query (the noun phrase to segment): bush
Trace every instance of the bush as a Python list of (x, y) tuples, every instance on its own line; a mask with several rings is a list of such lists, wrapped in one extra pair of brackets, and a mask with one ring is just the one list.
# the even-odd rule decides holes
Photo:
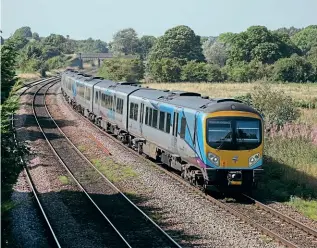
[(45, 62), (46, 66), (46, 67), (48, 70), (57, 69), (65, 66), (66, 64), (65, 58), (61, 56), (55, 56), (57, 57), (53, 57), (49, 59)]
[(317, 79), (316, 73), (311, 63), (304, 59), (304, 58), (297, 56), (293, 56), (290, 58), (284, 58), (277, 61), (274, 65), (273, 74), (272, 76), (273, 80), (277, 81), (292, 82), (299, 82), (316, 81)]
[(182, 67), (181, 76), (181, 80), (189, 82), (200, 82), (207, 81), (207, 77), (206, 64), (202, 62), (189, 61), (187, 64)]
[(163, 59), (159, 59), (154, 61), (150, 63), (148, 68), (150, 76), (156, 81), (161, 82), (175, 82), (180, 81), (181, 73), (181, 64), (179, 60), (178, 59), (164, 58)]
[(98, 72), (98, 75), (105, 78), (110, 80), (121, 81), (125, 81), (134, 82), (138, 81), (143, 78), (144, 71), (144, 67), (142, 61), (138, 59), (113, 58), (115, 59), (105, 60), (104, 61), (102, 65)]
[(206, 63), (205, 68), (207, 79), (208, 82), (220, 82), (224, 81), (224, 75), (223, 75), (219, 66), (212, 64), (207, 64)]
[(272, 91), (267, 84), (263, 84), (254, 88), (252, 95), (252, 105), (262, 113), (264, 117), (266, 125), (270, 126), (275, 125), (279, 126), (283, 126), (285, 123), (295, 121), (299, 116), (299, 112), (295, 105), (295, 104), (291, 97), (287, 96), (283, 91), (278, 92), (276, 91)]

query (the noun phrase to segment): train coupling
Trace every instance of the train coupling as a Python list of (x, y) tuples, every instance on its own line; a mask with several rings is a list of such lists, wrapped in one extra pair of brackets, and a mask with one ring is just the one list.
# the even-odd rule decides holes
[(240, 171), (228, 171), (227, 177), (228, 185), (242, 185), (242, 172)]

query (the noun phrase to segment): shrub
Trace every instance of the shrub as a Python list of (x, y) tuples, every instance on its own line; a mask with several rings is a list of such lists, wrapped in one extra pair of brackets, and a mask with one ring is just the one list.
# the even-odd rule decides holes
[(266, 124), (269, 126), (275, 125), (279, 126), (283, 126), (285, 123), (295, 121), (299, 116), (299, 112), (295, 105), (295, 104), (291, 97), (287, 96), (283, 91), (277, 92), (279, 91), (272, 91), (267, 84), (261, 84), (263, 85), (256, 86), (252, 94), (252, 105), (262, 113), (265, 119)]
[(205, 65), (207, 65), (205, 63), (201, 62), (190, 61), (182, 67), (181, 76), (181, 80), (191, 82), (198, 82), (207, 81), (207, 74)]
[(128, 81), (133, 82), (138, 81), (143, 78), (144, 71), (144, 67), (142, 61), (138, 59), (115, 58), (114, 58), (115, 59), (105, 60), (104, 61), (101, 67), (98, 72), (98, 75), (103, 77), (107, 79), (118, 81)]
[(65, 58), (61, 56), (55, 56), (57, 57), (53, 57), (47, 60), (45, 63), (48, 70), (57, 69), (65, 66), (66, 64)]
[(212, 64), (206, 64), (205, 67), (205, 69), (207, 77), (207, 81), (210, 82), (220, 82), (224, 81), (224, 75), (223, 75), (219, 66)]
[(149, 66), (148, 68), (150, 76), (156, 81), (161, 82), (175, 82), (180, 81), (181, 71), (181, 64), (179, 60), (177, 59), (166, 58), (162, 58), (154, 61), (148, 64)]
[(316, 79), (316, 73), (311, 63), (304, 59), (304, 58), (297, 56), (293, 56), (289, 58), (284, 58), (277, 61), (274, 65), (272, 79), (277, 81), (292, 82), (300, 82), (315, 81)]

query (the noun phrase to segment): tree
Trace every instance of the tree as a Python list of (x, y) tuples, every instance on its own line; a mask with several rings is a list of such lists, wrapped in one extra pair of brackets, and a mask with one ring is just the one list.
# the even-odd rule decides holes
[(181, 71), (181, 64), (177, 59), (167, 58), (161, 58), (163, 59), (154, 60), (149, 66), (150, 74), (153, 79), (159, 82), (175, 82), (180, 81)]
[(22, 27), (18, 29), (14, 32), (13, 37), (26, 38), (32, 38), (32, 32), (30, 27), (26, 26)]
[(219, 67), (219, 66), (212, 64), (205, 64), (204, 68), (206, 72), (206, 78), (208, 82), (222, 82), (224, 80), (224, 76), (221, 71)]
[(133, 55), (137, 54), (137, 53), (139, 49), (139, 42), (136, 31), (131, 28), (127, 28), (129, 29), (124, 29), (117, 32), (113, 37), (113, 41), (111, 44), (111, 50), (114, 54)]
[(149, 36), (145, 35), (140, 38), (139, 45), (139, 53), (142, 59), (145, 59), (147, 56), (151, 48), (152, 48), (156, 41), (157, 40), (156, 37), (152, 36)]
[(164, 35), (159, 38), (155, 44), (149, 55), (149, 60), (152, 61), (159, 59), (166, 58), (172, 58), (177, 59), (181, 61), (187, 61), (194, 60), (199, 61), (204, 61), (204, 57), (202, 53), (202, 50), (200, 42), (200, 37), (196, 35), (193, 30), (186, 26), (177, 26), (166, 31)]
[(34, 32), (32, 35), (32, 38), (37, 41), (40, 41), (40, 38), (38, 33)]
[(15, 74), (16, 54), (17, 56), (15, 45), (11, 40), (7, 42), (2, 46), (1, 47), (1, 58), (0, 62), (1, 72), (1, 104), (6, 100), (12, 87), (16, 81)]
[(228, 57), (228, 49), (225, 44), (225, 43), (218, 41), (207, 40), (203, 45), (203, 52), (206, 59), (208, 63), (211, 63), (216, 64), (220, 66), (224, 66)]
[(118, 81), (123, 81), (134, 82), (138, 81), (143, 78), (144, 71), (144, 67), (142, 61), (138, 59), (115, 58), (114, 58), (113, 59), (105, 60), (104, 61), (98, 73), (98, 75), (103, 77), (107, 79)]
[(297, 33), (292, 37), (292, 40), (295, 44), (297, 46), (305, 53), (307, 53), (312, 47), (317, 46), (317, 25), (311, 25), (309, 26)]
[(187, 64), (182, 67), (181, 76), (181, 78), (179, 78), (183, 81), (192, 82), (198, 82), (207, 81), (207, 73), (205, 69), (205, 63), (201, 62), (189, 61)]
[(284, 28), (280, 28), (272, 32), (280, 34), (285, 34), (290, 37), (291, 37), (302, 30), (301, 28), (296, 28), (292, 26), (293, 27), (288, 28), (282, 27)]
[(311, 63), (303, 58), (304, 57), (295, 56), (290, 57), (292, 58), (284, 58), (279, 60), (274, 64), (273, 75), (273, 79), (277, 81), (292, 82), (299, 82), (316, 81), (317, 79), (315, 71)]

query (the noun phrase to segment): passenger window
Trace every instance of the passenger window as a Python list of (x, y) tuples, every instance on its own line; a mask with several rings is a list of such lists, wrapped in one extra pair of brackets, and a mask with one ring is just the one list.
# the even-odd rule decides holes
[(154, 109), (153, 110), (153, 121), (152, 126), (155, 128), (157, 128), (158, 116), (158, 111)]
[(140, 123), (143, 123), (144, 109), (144, 105), (145, 104), (141, 103), (140, 114)]
[(138, 112), (138, 104), (132, 103), (131, 101), (130, 106), (130, 111), (129, 118), (135, 120), (137, 120)]
[(123, 112), (123, 99), (119, 98), (117, 98), (116, 108), (116, 112), (120, 114), (124, 113)]
[(166, 123), (166, 127), (165, 130), (166, 128), (166, 133), (170, 133), (171, 118), (171, 114), (169, 113), (167, 113)]
[(181, 123), (180, 138), (184, 139), (185, 138), (186, 124), (186, 119), (187, 118), (183, 117), (182, 116)]
[(165, 112), (160, 112), (159, 123), (159, 129), (163, 131), (164, 131), (165, 116)]

